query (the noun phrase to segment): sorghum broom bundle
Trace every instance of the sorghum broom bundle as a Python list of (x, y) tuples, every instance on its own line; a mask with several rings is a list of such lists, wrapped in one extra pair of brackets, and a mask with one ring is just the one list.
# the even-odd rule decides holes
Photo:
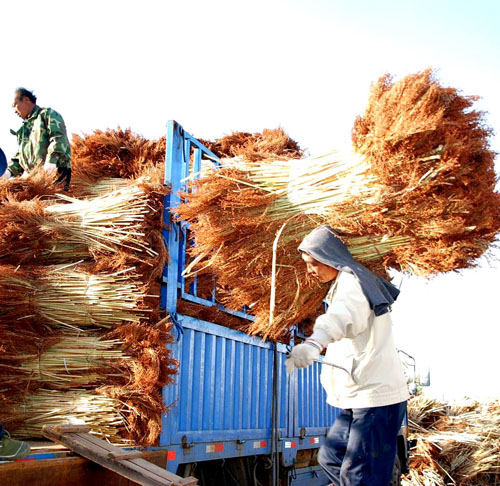
[(128, 425), (122, 411), (128, 407), (119, 400), (107, 397), (93, 391), (85, 389), (75, 389), (67, 391), (41, 388), (17, 401), (10, 399), (2, 404), (2, 424), (11, 431), (14, 431), (13, 436), (23, 439), (30, 438), (42, 438), (41, 430), (44, 425), (57, 425), (65, 423), (80, 424), (84, 423), (90, 426), (93, 433), (116, 443), (129, 443), (126, 437)]
[(178, 363), (171, 356), (167, 344), (174, 341), (170, 333), (171, 323), (164, 319), (153, 326), (142, 324), (129, 324), (118, 326), (112, 331), (106, 335), (106, 339), (118, 339), (124, 343), (124, 350), (130, 356), (130, 360), (121, 362), (122, 366), (126, 367), (122, 376), (129, 377), (99, 387), (97, 391), (106, 396), (117, 399), (127, 406), (121, 411), (129, 425), (127, 435), (134, 443), (146, 446), (155, 444), (161, 430), (162, 417), (168, 410), (168, 406), (163, 402), (162, 393), (163, 386), (172, 384), (177, 371)]
[(410, 460), (411, 474), (411, 482), (404, 484), (421, 485), (434, 484), (438, 485), (455, 484), (459, 486), (478, 486), (494, 484), (498, 478), (500, 462), (500, 405), (497, 401), (479, 402), (470, 400), (456, 404), (445, 404), (420, 395), (409, 402), (409, 422), (411, 435), (417, 439), (417, 449)]
[(219, 158), (226, 158), (239, 157), (249, 161), (253, 161), (269, 159), (276, 160), (302, 157), (303, 151), (295, 140), (292, 140), (282, 127), (275, 129), (264, 129), (261, 133), (235, 132), (220, 138), (213, 141), (200, 139), (200, 142)]
[(28, 330), (2, 325), (0, 331), (2, 342), (0, 357), (0, 372), (2, 387), (10, 387), (3, 392), (4, 397), (10, 394), (18, 395), (19, 390), (35, 390), (42, 386), (48, 389), (62, 389), (95, 387), (122, 376), (119, 372), (120, 368), (120, 361), (129, 359), (123, 351), (123, 344), (118, 340), (104, 339), (95, 333), (85, 334), (64, 334), (48, 333), (44, 335)]
[[(168, 410), (162, 399), (162, 387), (173, 382), (178, 363), (171, 358), (167, 344), (173, 341), (168, 322), (164, 320), (154, 326), (143, 324), (122, 324), (105, 334), (99, 333), (62, 334), (52, 333), (42, 337), (38, 332), (0, 326), (0, 335), (2, 339), (0, 362), (0, 374), (3, 384), (0, 394), (4, 400), (10, 404), (8, 421), (12, 422), (11, 429), (14, 436), (18, 437), (30, 431), (36, 436), (40, 435), (42, 412), (47, 409), (52, 423), (63, 423), (68, 420), (64, 415), (56, 413), (59, 409), (56, 401), (49, 410), (47, 402), (37, 400), (39, 388), (46, 395), (53, 388), (61, 393), (52, 397), (68, 402), (76, 388), (83, 393), (100, 395), (109, 399), (118, 400), (120, 415), (126, 422), (117, 422), (113, 435), (132, 440), (136, 444), (145, 446), (154, 444), (161, 429), (162, 414)], [(93, 413), (93, 402), (89, 402), (89, 410), (85, 409), (85, 401), (80, 401), (78, 411), (83, 415)], [(100, 425), (96, 423), (94, 428), (96, 432), (109, 434), (112, 424), (108, 424), (105, 431), (100, 430)], [(26, 403), (30, 405), (29, 416), (23, 414)], [(29, 420), (29, 428), (22, 422), (32, 415), (36, 417)], [(127, 423), (127, 430), (122, 428)]]
[(134, 133), (129, 129), (123, 130), (119, 128), (115, 130), (97, 130), (90, 134), (82, 136), (73, 135), (72, 146), (72, 158), (73, 176), (76, 181), (82, 180), (99, 181), (103, 179), (135, 179), (143, 176), (145, 166), (164, 166), (166, 146), (166, 141), (164, 137), (157, 140), (148, 140), (141, 136)]
[(54, 183), (55, 176), (54, 173), (49, 173), (41, 168), (33, 171), (28, 177), (15, 177), (8, 179), (0, 178), (0, 205), (7, 199), (14, 199), (18, 201), (29, 200), (40, 198), (49, 199), (59, 192), (63, 192), (63, 187)]
[(132, 268), (117, 273), (107, 274), (92, 273), (92, 269), (73, 265), (64, 267), (28, 266), (15, 267), (6, 265), (0, 265), (0, 322), (22, 325), (27, 322), (42, 322), (47, 325), (75, 328), (96, 327), (107, 328), (125, 323), (136, 322), (142, 319), (147, 319), (150, 311), (145, 304), (146, 298), (151, 297), (146, 294), (146, 288)]
[(137, 254), (136, 260), (145, 260), (157, 257), (157, 253), (149, 247), (143, 238), (142, 226), (151, 211), (147, 197), (140, 188), (131, 186), (100, 197), (80, 200), (61, 195), (57, 196), (57, 202), (51, 201), (48, 205), (40, 200), (26, 201), (6, 200), (0, 207), (0, 220), (3, 224), (0, 228), (0, 257), (3, 261), (15, 264), (39, 258), (49, 259), (61, 257), (58, 245), (77, 249), (88, 248), (91, 254), (106, 252), (114, 254), (117, 249)]
[[(428, 70), (391, 85), (386, 76), (373, 88), (366, 114), (356, 122), (353, 136), (354, 146), (359, 153), (344, 158), (334, 155), (274, 163), (266, 161), (248, 163), (241, 159), (221, 162), (227, 169), (204, 172), (177, 211), (179, 218), (189, 221), (196, 244), (192, 248), (192, 257), (197, 260), (200, 268), (209, 268), (223, 284), (230, 286), (235, 307), (243, 303), (264, 309), (269, 296), (271, 249), (277, 229), (287, 222), (278, 249), (278, 261), (299, 269), (301, 262), (296, 249), (303, 236), (314, 227), (325, 223), (335, 227), (356, 258), (374, 270), (382, 272), (389, 267), (427, 275), (471, 266), (493, 240), (500, 227), (499, 195), (493, 191), (496, 181), (493, 169), (494, 155), (488, 144), (489, 129), (484, 126), (483, 114), (471, 109), (474, 98), (461, 96), (455, 89), (441, 87)], [(288, 317), (276, 320), (272, 329), (267, 328), (267, 315), (257, 313), (251, 331), (270, 337), (279, 336), (292, 322)], [(293, 314), (290, 307), (281, 308), (277, 302), (276, 315)], [(282, 283), (291, 279), (278, 275), (278, 296)], [(384, 157), (380, 158), (373, 146), (385, 148)], [(225, 264), (229, 256), (229, 248), (236, 254), (230, 265)], [(293, 296), (302, 285), (295, 284), (295, 292), (283, 289)]]

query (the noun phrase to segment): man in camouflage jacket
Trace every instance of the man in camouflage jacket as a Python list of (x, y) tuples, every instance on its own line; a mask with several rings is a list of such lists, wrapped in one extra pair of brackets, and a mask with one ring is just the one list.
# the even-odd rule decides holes
[(13, 104), (16, 113), (25, 121), (17, 132), (18, 152), (11, 160), (8, 170), (10, 176), (18, 176), (32, 172), (35, 168), (42, 167), (47, 171), (57, 170), (56, 182), (64, 182), (65, 190), (68, 190), (71, 177), (71, 151), (64, 121), (60, 114), (50, 108), (42, 108), (36, 105), (36, 96), (31, 92), (23, 88), (17, 88)]

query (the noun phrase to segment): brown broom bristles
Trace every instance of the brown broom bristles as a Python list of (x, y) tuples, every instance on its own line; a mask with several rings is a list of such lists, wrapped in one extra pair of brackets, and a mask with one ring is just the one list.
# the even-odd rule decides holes
[(281, 159), (297, 158), (303, 156), (303, 151), (297, 142), (289, 137), (282, 127), (274, 129), (264, 129), (262, 133), (234, 132), (213, 141), (200, 139), (200, 142), (219, 158), (241, 157), (246, 160), (252, 161), (268, 159), (272, 159), (276, 160)]
[(163, 386), (173, 384), (179, 363), (173, 359), (167, 344), (174, 342), (170, 332), (171, 323), (165, 319), (153, 326), (130, 324), (117, 327), (106, 335), (106, 339), (118, 339), (124, 343), (124, 351), (132, 358), (128, 361), (122, 361), (121, 366), (126, 367), (122, 381), (116, 380), (98, 388), (98, 392), (110, 398), (118, 399), (127, 406), (121, 411), (129, 425), (126, 437), (138, 444), (148, 446), (155, 444), (161, 430), (162, 416), (168, 412), (170, 404), (163, 404), (162, 391)]
[[(490, 150), (488, 140), (491, 130), (484, 125), (483, 114), (471, 109), (475, 97), (463, 97), (454, 88), (442, 88), (429, 70), (392, 84), (386, 76), (374, 86), (365, 115), (356, 121), (353, 133), (354, 148), (366, 159), (365, 181), (370, 187), (359, 186), (360, 195), (355, 197), (352, 180), (341, 166), (348, 198), (334, 197), (330, 205), (317, 194), (322, 211), (305, 214), (298, 202), (282, 192), (292, 180), (279, 181), (270, 161), (255, 165), (233, 162), (219, 170), (206, 173), (189, 187), (179, 208), (174, 208), (178, 218), (188, 222), (195, 245), (190, 246), (191, 258), (198, 262), (192, 271), (212, 272), (227, 295), (225, 305), (234, 309), (249, 305), (256, 318), (249, 331), (275, 340), (286, 333), (286, 329), (312, 313), (325, 291), (316, 291), (301, 274), (306, 271), (296, 250), (302, 238), (315, 227), (326, 223), (337, 229), (355, 257), (371, 269), (382, 274), (390, 268), (427, 275), (470, 267), (493, 241), (500, 228), (500, 195), (494, 191), (496, 180), (493, 168), (494, 153)], [(287, 224), (278, 246), (278, 262), (276, 318), (271, 329), (268, 323), (272, 244), (277, 231), (285, 221)], [(318, 158), (317, 166), (328, 168), (329, 158)], [(289, 167), (300, 167), (305, 162), (291, 159)], [(333, 170), (332, 183), (341, 190), (343, 181), (336, 180)], [(266, 185), (266, 170), (271, 170), (274, 178)], [(301, 182), (294, 179), (293, 188), (296, 194)], [(318, 171), (318, 187), (325, 185)]]
[(410, 400), (408, 408), (409, 416), (410, 437), (417, 439), (417, 447), (410, 459), (410, 473), (402, 483), (409, 486), (432, 485), (480, 486), (495, 484), (498, 477), (500, 462), (500, 403), (496, 401), (479, 402), (471, 400), (454, 403), (443, 403), (421, 395)]
[(119, 128), (115, 130), (95, 130), (94, 133), (82, 136), (74, 135), (72, 142), (72, 168), (74, 180), (86, 180), (97, 181), (110, 178), (135, 179), (144, 175), (144, 167), (149, 166), (163, 166), (165, 159), (166, 141), (165, 136), (156, 141), (150, 141), (128, 129), (123, 130)]

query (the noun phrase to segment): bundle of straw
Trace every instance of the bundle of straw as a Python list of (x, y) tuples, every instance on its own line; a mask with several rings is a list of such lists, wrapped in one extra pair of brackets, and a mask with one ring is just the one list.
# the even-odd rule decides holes
[(409, 422), (411, 435), (417, 439), (417, 449), (410, 459), (411, 475), (402, 483), (409, 485), (441, 485), (453, 484), (459, 486), (478, 486), (495, 484), (498, 479), (498, 471), (500, 464), (500, 402), (494, 401), (481, 403), (476, 401), (467, 400), (460, 403), (445, 404), (421, 395), (409, 401)]
[(123, 378), (119, 380), (110, 380), (96, 391), (108, 397), (115, 399), (126, 405), (121, 412), (129, 425), (126, 436), (135, 443), (146, 446), (155, 445), (161, 430), (162, 416), (167, 413), (170, 406), (163, 402), (162, 393), (163, 386), (172, 384), (178, 368), (178, 362), (172, 358), (167, 345), (174, 341), (170, 332), (171, 323), (165, 319), (153, 326), (149, 325), (129, 324), (117, 327), (106, 335), (106, 339), (117, 339), (124, 343), (124, 351), (130, 356), (130, 360), (124, 360), (120, 363)]
[[(107, 328), (129, 322), (136, 322), (145, 318), (150, 311), (144, 303), (147, 296), (145, 286), (140, 281), (133, 268), (111, 274), (95, 273), (77, 266), (31, 267), (25, 266), (18, 268), (6, 265), (0, 265), (0, 321), (14, 323), (19, 321), (42, 322), (47, 325), (74, 328), (89, 327), (87, 326)], [(159, 295), (155, 298), (159, 302)]]
[(114, 253), (117, 249), (138, 254), (145, 258), (154, 258), (158, 255), (144, 240), (142, 228), (145, 219), (152, 210), (149, 206), (147, 197), (139, 187), (130, 186), (100, 197), (80, 200), (63, 195), (57, 195), (57, 201), (46, 204), (39, 200), (28, 201), (6, 200), (0, 207), (0, 220), (4, 222), (0, 230), (0, 259), (10, 263), (19, 263), (31, 259), (59, 256), (56, 243), (78, 249), (87, 246), (91, 253), (106, 252)]
[(63, 190), (63, 187), (54, 183), (54, 174), (46, 172), (41, 168), (34, 171), (27, 177), (16, 177), (8, 179), (0, 178), (0, 206), (6, 199), (14, 199), (18, 201), (31, 200), (38, 198), (51, 199), (54, 195)]
[(9, 399), (4, 403), (2, 413), (2, 424), (10, 430), (15, 431), (15, 436), (21, 438), (40, 438), (43, 425), (56, 425), (64, 423), (81, 424), (85, 423), (90, 426), (93, 433), (116, 443), (130, 443), (122, 437), (128, 425), (122, 413), (127, 406), (115, 399), (106, 397), (84, 389), (75, 389), (68, 391), (45, 389), (40, 389), (16, 402)]
[[(162, 399), (162, 387), (173, 383), (178, 364), (171, 356), (167, 344), (173, 341), (168, 320), (162, 320), (154, 326), (146, 324), (125, 324), (115, 327), (104, 335), (96, 330), (90, 333), (70, 334), (50, 333), (46, 336), (34, 330), (12, 329), (6, 325), (0, 326), (1, 347), (0, 365), (3, 387), (0, 392), (3, 399), (10, 404), (7, 418), (12, 436), (22, 437), (29, 433), (38, 438), (42, 424), (44, 410), (52, 423), (64, 423), (66, 419), (55, 403), (49, 412), (46, 400), (38, 400), (40, 388), (44, 397), (50, 395), (70, 406), (72, 396), (78, 399), (75, 405), (82, 416), (94, 414), (95, 401), (80, 400), (79, 393), (98, 395), (104, 399), (117, 400), (119, 414), (123, 421), (106, 425), (106, 435), (116, 425), (112, 435), (145, 446), (154, 445), (161, 429), (162, 417), (168, 410)], [(24, 414), (27, 402), (29, 406), (29, 414)], [(96, 422), (95, 430), (100, 432), (100, 425)]]
[(136, 179), (143, 176), (146, 167), (163, 167), (165, 159), (166, 143), (165, 137), (155, 140), (148, 140), (141, 136), (134, 133), (129, 129), (123, 130), (119, 128), (115, 130), (96, 130), (92, 133), (83, 136), (73, 135), (72, 144), (72, 175), (75, 181), (91, 181), (95, 182), (107, 179), (123, 180), (128, 179)]
[(234, 132), (230, 134), (213, 141), (200, 139), (200, 142), (219, 158), (226, 158), (239, 157), (249, 161), (255, 161), (269, 159), (275, 160), (282, 159), (297, 158), (302, 156), (303, 152), (298, 143), (294, 140), (285, 132), (283, 128), (279, 127), (276, 129), (264, 129), (262, 133)]
[[(297, 248), (302, 238), (317, 225), (328, 224), (335, 228), (346, 243), (354, 257), (376, 272), (383, 274), (390, 268), (426, 275), (469, 267), (486, 249), (500, 229), (500, 195), (494, 191), (496, 180), (493, 168), (494, 153), (489, 149), (488, 140), (491, 130), (485, 127), (482, 113), (471, 109), (475, 97), (462, 97), (455, 89), (441, 87), (430, 70), (392, 84), (388, 77), (382, 77), (374, 87), (365, 115), (356, 121), (353, 134), (355, 153), (333, 152), (325, 156), (302, 159), (249, 161), (240, 157), (221, 160), (222, 169), (204, 169), (198, 179), (191, 182), (182, 204), (175, 209), (178, 219), (188, 221), (195, 244), (191, 246), (192, 272), (213, 272), (227, 296), (226, 305), (232, 308), (250, 306), (257, 319), (249, 331), (273, 339), (281, 338), (288, 327), (310, 314), (315, 308), (312, 295), (324, 296), (325, 290), (316, 292), (306, 278)], [(278, 262), (276, 316), (272, 327), (268, 326), (272, 247), (276, 233), (284, 224), (285, 228), (278, 243), (277, 258)]]
[[(51, 334), (42, 336), (32, 331), (17, 329), (13, 330), (6, 326), (0, 326), (0, 336), (2, 340), (2, 351), (0, 355), (0, 372), (2, 379), (2, 386), (8, 386), (17, 393), (21, 388), (25, 393), (43, 386), (48, 389), (57, 389), (66, 390), (70, 388), (95, 387), (103, 384), (111, 379), (118, 379), (123, 375), (119, 374), (123, 369), (119, 361), (128, 359), (123, 350), (123, 344), (118, 340), (106, 340), (95, 334), (86, 335), (72, 334)], [(4, 395), (9, 394), (5, 390)]]

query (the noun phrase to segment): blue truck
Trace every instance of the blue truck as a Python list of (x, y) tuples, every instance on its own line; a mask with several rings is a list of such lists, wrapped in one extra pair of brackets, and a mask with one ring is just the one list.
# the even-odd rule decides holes
[[(182, 274), (186, 262), (187, 226), (173, 221), (165, 208), (165, 220), (169, 229), (164, 231), (170, 258), (163, 275), (162, 306), (175, 321), (179, 341), (171, 348), (180, 365), (177, 383), (164, 389), (164, 402), (177, 404), (164, 419), (160, 445), (171, 452), (166, 466), (171, 472), (199, 473), (203, 484), (273, 484), (322, 486), (330, 483), (316, 460), (316, 455), (337, 415), (337, 410), (326, 403), (325, 393), (320, 384), (320, 367), (317, 363), (306, 369), (287, 375), (284, 365), (288, 348), (282, 344), (274, 344), (232, 329), (181, 314), (177, 311), (180, 298), (201, 306), (217, 306), (221, 311), (233, 313), (218, 304), (215, 288), (210, 299), (198, 296), (196, 279), (187, 286)], [(199, 172), (204, 156), (216, 162), (218, 158), (174, 121), (169, 121), (168, 126), (165, 183), (172, 187), (166, 202), (166, 208), (179, 205), (179, 193), (190, 176)], [(408, 448), (404, 423), (400, 437), (394, 484), (398, 484), (398, 475), (407, 468)], [(228, 475), (212, 483), (210, 477), (215, 463), (219, 469), (230, 468)], [(264, 470), (272, 471), (269, 479), (256, 476)], [(235, 314), (244, 319), (252, 319), (251, 315), (241, 312)], [(237, 477), (237, 471), (246, 476)]]
[[(162, 275), (161, 305), (173, 321), (176, 341), (170, 345), (173, 357), (179, 361), (179, 371), (176, 383), (165, 387), (163, 393), (165, 403), (172, 406), (163, 420), (159, 445), (147, 452), (151, 461), (182, 477), (195, 476), (202, 486), (236, 485), (247, 486), (326, 486), (330, 482), (316, 461), (317, 453), (339, 411), (327, 404), (325, 393), (320, 383), (320, 364), (316, 363), (308, 368), (289, 375), (285, 372), (287, 345), (271, 343), (235, 330), (180, 312), (179, 302), (185, 301), (201, 309), (213, 307), (242, 319), (254, 319), (244, 309), (240, 312), (230, 311), (218, 303), (215, 286), (210, 297), (198, 294), (197, 278), (187, 283), (182, 275), (186, 264), (187, 233), (188, 227), (172, 220), (169, 209), (179, 204), (179, 191), (183, 189), (188, 177), (199, 172), (204, 157), (217, 162), (218, 158), (174, 121), (168, 121), (165, 184), (172, 188), (166, 199), (163, 216), (165, 221), (164, 239), (168, 247), (169, 258)], [(11, 486), (19, 484), (104, 484), (117, 485), (134, 484), (112, 475), (67, 452), (41, 448), (16, 467), (0, 466), (0, 477), (8, 478)], [(406, 424), (402, 424), (393, 484), (400, 485), (400, 475), (408, 467), (408, 442), (406, 436)], [(301, 337), (298, 328), (292, 335), (292, 340)]]

